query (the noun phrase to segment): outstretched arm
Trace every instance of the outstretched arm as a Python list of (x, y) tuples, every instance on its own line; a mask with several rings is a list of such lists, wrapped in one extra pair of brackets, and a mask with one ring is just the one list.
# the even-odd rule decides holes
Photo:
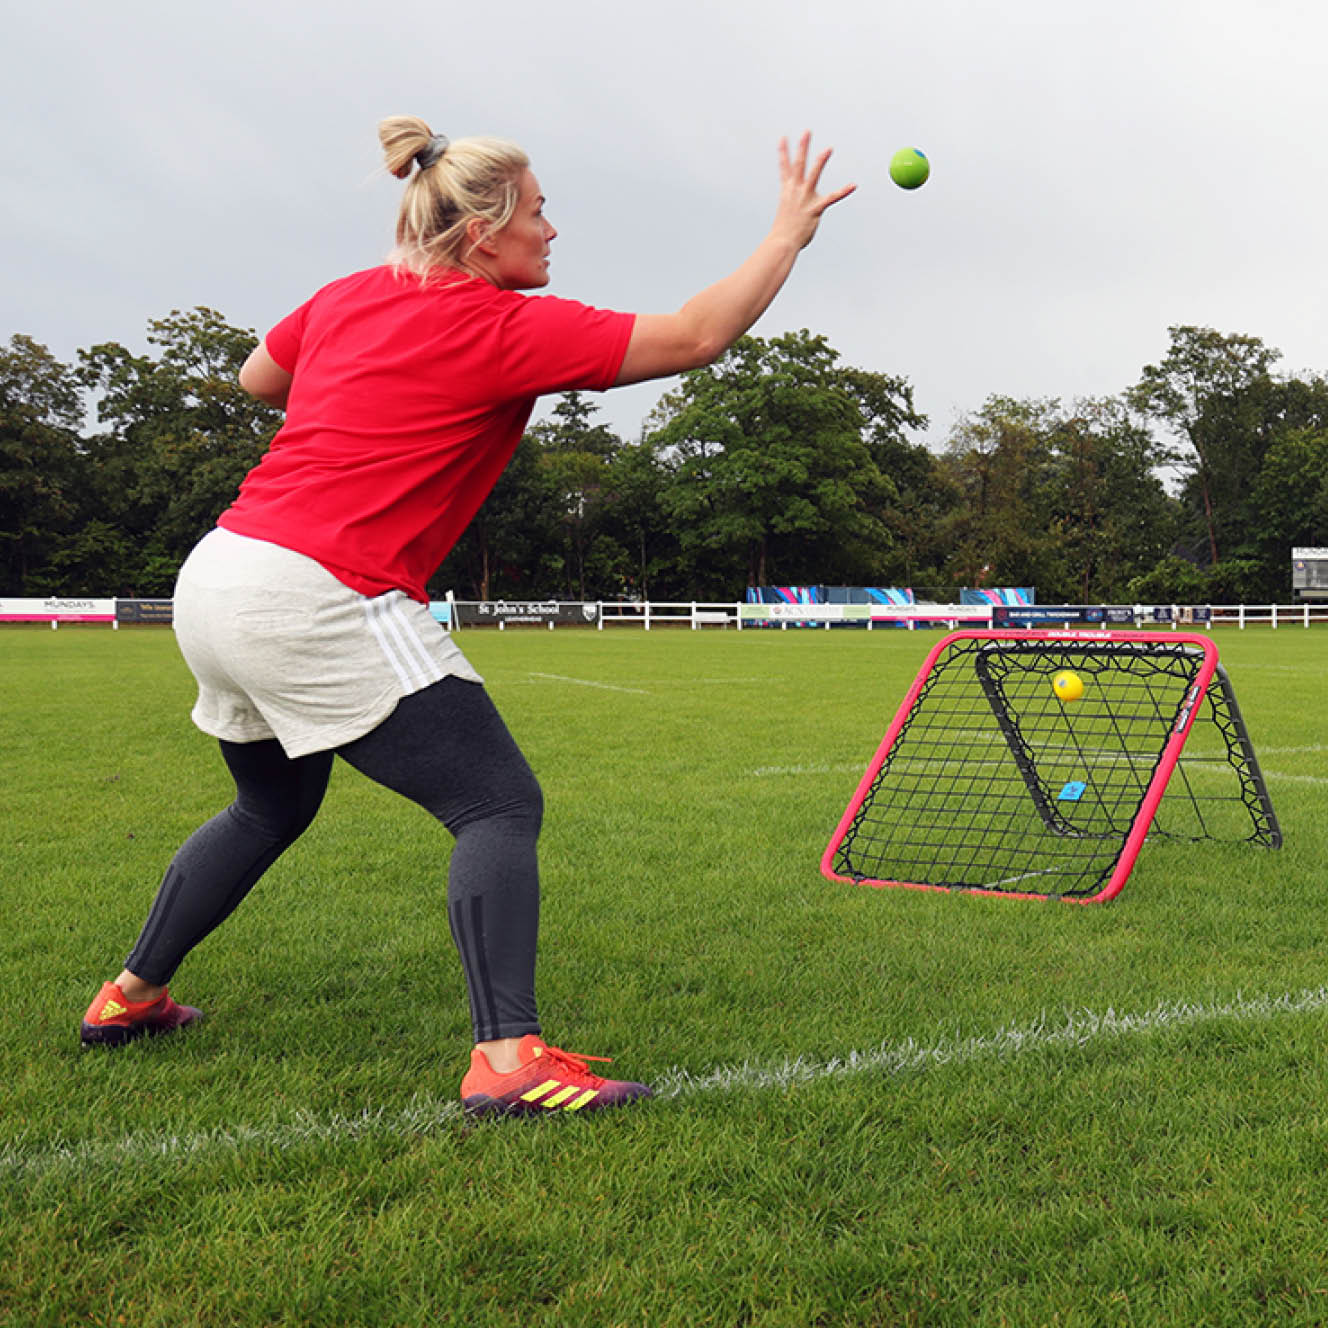
[(673, 315), (638, 315), (615, 386), (663, 377), (711, 363), (751, 327), (770, 304), (791, 271), (800, 251), (813, 239), (824, 211), (854, 191), (851, 184), (825, 194), (818, 193), (820, 178), (831, 153), (825, 149), (809, 164), (810, 133), (803, 133), (791, 158), (786, 138), (778, 144), (781, 187), (779, 203), (771, 230), (749, 258), (734, 272), (692, 298)]

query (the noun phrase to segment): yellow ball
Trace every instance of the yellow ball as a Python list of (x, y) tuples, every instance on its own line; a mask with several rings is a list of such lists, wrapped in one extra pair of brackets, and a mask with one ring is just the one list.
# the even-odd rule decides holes
[(1052, 680), (1052, 688), (1061, 701), (1075, 701), (1083, 695), (1084, 685), (1078, 674), (1067, 670), (1056, 673)]

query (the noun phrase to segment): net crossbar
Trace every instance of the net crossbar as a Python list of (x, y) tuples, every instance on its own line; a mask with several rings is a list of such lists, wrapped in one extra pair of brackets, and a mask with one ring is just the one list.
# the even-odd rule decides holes
[[(929, 654), (848, 806), (822, 861), (823, 874), (837, 880), (1096, 902), (1115, 897), (1128, 876), (1146, 836), (1280, 845), (1280, 830), (1232, 688), (1210, 638), (1175, 634), (990, 631), (965, 631), (946, 636)], [(1083, 684), (1078, 699), (1062, 699), (1051, 680), (1068, 670)]]

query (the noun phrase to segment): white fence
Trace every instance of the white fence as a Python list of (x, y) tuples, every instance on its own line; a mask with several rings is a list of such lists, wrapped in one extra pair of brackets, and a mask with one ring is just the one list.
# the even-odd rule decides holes
[[(711, 626), (749, 628), (756, 623), (777, 623), (781, 629), (811, 626), (828, 629), (835, 623), (862, 622), (867, 630), (899, 624), (911, 630), (939, 626), (952, 630), (962, 625), (991, 626), (992, 605), (923, 604), (903, 605), (814, 605), (701, 602), (633, 603), (604, 602), (599, 605), (598, 629), (626, 625), (650, 630), (652, 626), (686, 626), (695, 630)], [(1183, 606), (1170, 606), (1170, 618), (1159, 621), (1154, 604), (1133, 606), (1133, 627), (1146, 628), (1170, 625), (1173, 629), (1208, 630), (1215, 626), (1309, 627), (1314, 624), (1328, 625), (1328, 603), (1302, 603), (1298, 604), (1212, 605), (1208, 621), (1194, 622)], [(1123, 625), (1102, 623), (1103, 628)]]
[[(600, 630), (633, 627), (648, 631), (657, 628), (762, 628), (829, 629), (837, 624), (854, 623), (866, 628), (956, 628), (963, 625), (991, 627), (994, 606), (926, 603), (908, 605), (862, 604), (758, 604), (718, 601), (599, 601), (575, 606), (582, 612), (558, 618), (560, 624), (572, 616)], [(1167, 626), (1177, 630), (1210, 630), (1213, 625), (1245, 627), (1263, 625), (1272, 627), (1328, 625), (1328, 603), (1308, 602), (1297, 604), (1203, 606), (1211, 617), (1199, 619), (1192, 606), (1125, 605), (1133, 622), (1096, 622), (1088, 625), (1105, 629), (1127, 627), (1156, 629)], [(452, 625), (470, 631), (478, 605), (472, 602), (451, 601), (434, 604), (435, 616), (447, 623), (449, 609), (454, 610)], [(486, 614), (486, 625), (497, 625), (501, 631), (508, 623), (530, 623), (537, 615)], [(556, 623), (550, 614), (546, 624), (551, 630)]]
[(1306, 601), (1300, 604), (1284, 605), (1238, 605), (1212, 606), (1212, 625), (1238, 625), (1242, 630), (1248, 625), (1267, 624), (1274, 628), (1281, 626), (1301, 626), (1308, 628), (1313, 623), (1328, 624), (1328, 603)]
[[(622, 627), (687, 629), (730, 628), (829, 629), (837, 624), (855, 624), (866, 628), (955, 628), (961, 625), (991, 626), (992, 605), (926, 604), (898, 605), (768, 604), (716, 601), (601, 601), (578, 603), (547, 601), (502, 605), (448, 600), (431, 603), (435, 618), (457, 630), (533, 623), (592, 626), (601, 631)], [(1203, 618), (1190, 606), (1123, 605), (1133, 622), (1094, 622), (1086, 625), (1103, 628), (1168, 626), (1181, 630), (1210, 630), (1214, 626), (1283, 628), (1328, 625), (1328, 602), (1307, 602), (1290, 604), (1204, 606), (1209, 616)], [(51, 597), (43, 599), (0, 599), (0, 623), (41, 623), (57, 628), (63, 623), (169, 623), (170, 601)], [(1041, 610), (1058, 606), (1034, 606)], [(1052, 622), (1027, 625), (1058, 625)]]

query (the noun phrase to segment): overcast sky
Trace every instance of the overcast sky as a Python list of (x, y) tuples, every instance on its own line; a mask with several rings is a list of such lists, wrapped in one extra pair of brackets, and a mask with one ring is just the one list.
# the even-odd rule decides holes
[[(228, 0), (11, 3), (5, 11), (3, 186), (4, 301), (0, 340), (25, 332), (68, 361), (76, 349), (109, 339), (143, 350), (148, 320), (201, 304), (260, 334), (327, 280), (380, 261), (388, 249), (401, 185), (382, 171), (374, 126), (384, 114), (417, 113), (445, 134), (499, 133), (527, 147), (557, 228), (550, 291), (612, 308), (664, 313), (739, 263), (765, 232), (774, 208), (777, 137), (809, 128), (836, 152), (826, 182), (857, 182), (859, 193), (832, 211), (757, 334), (807, 327), (824, 334), (849, 364), (909, 379), (935, 444), (991, 394), (1064, 399), (1121, 392), (1166, 351), (1168, 325), (1189, 322), (1257, 336), (1283, 351), (1285, 371), (1328, 371), (1328, 322), (1321, 311), (1328, 177), (1323, 142), (1328, 121), (1328, 5), (1287, 0), (912, 0), (678, 0), (661, 6), (581, 0), (452, 4), (414, 0)], [(650, 384), (602, 396), (603, 419), (632, 440), (664, 387)], [(889, 183), (888, 158), (905, 144), (929, 153), (933, 179), (913, 194)]]

